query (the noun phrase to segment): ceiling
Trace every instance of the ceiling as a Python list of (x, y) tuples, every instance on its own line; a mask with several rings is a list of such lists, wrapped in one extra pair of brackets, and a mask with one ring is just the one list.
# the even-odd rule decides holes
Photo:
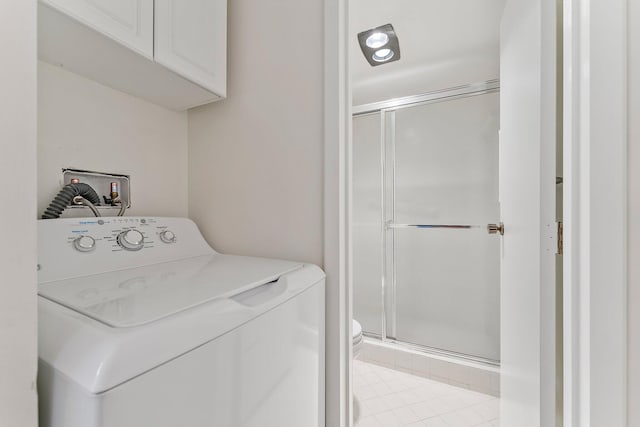
[[(351, 0), (350, 27), (350, 46), (353, 99), (354, 105), (416, 94), (463, 84), (499, 78), (499, 26), (503, 8), (506, 0)], [(370, 66), (362, 54), (357, 41), (357, 33), (388, 23), (393, 25), (400, 42), (401, 60), (374, 67)]]

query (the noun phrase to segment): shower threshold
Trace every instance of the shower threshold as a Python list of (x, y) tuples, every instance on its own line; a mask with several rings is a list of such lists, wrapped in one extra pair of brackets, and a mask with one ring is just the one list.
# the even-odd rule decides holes
[(398, 341), (394, 339), (383, 339), (378, 335), (365, 332), (365, 338), (360, 357), (363, 361), (377, 364), (442, 382), (499, 397), (500, 389), (500, 363), (497, 361), (415, 344)]

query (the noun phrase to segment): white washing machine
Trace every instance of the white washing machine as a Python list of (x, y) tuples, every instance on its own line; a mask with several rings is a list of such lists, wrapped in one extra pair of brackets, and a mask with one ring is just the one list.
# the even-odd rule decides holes
[(316, 266), (295, 262), (218, 254), (209, 247), (193, 222), (185, 218), (108, 217), (103, 218), (39, 220), (39, 375), (40, 427), (324, 427), (324, 273)]

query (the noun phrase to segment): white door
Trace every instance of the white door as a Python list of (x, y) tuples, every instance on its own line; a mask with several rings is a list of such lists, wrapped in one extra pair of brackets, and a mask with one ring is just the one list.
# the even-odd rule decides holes
[(501, 24), (500, 175), (500, 189), (501, 217), (505, 228), (502, 240), (501, 283), (501, 425), (524, 427), (555, 426), (555, 297), (555, 154), (556, 144), (555, 113), (556, 109), (555, 18), (555, 0), (507, 0)]
[(226, 64), (227, 0), (191, 0), (187, 1), (169, 0), (155, 0), (155, 61), (193, 82), (223, 97), (226, 96)]
[(113, 39), (148, 58), (153, 60), (153, 0), (39, 0), (53, 7), (74, 18), (89, 27)]

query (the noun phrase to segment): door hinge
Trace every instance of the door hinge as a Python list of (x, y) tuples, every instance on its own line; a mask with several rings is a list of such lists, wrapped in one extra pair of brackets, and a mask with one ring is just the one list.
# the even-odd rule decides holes
[(563, 223), (564, 222), (561, 221), (557, 222), (557, 254), (562, 256), (563, 252)]

